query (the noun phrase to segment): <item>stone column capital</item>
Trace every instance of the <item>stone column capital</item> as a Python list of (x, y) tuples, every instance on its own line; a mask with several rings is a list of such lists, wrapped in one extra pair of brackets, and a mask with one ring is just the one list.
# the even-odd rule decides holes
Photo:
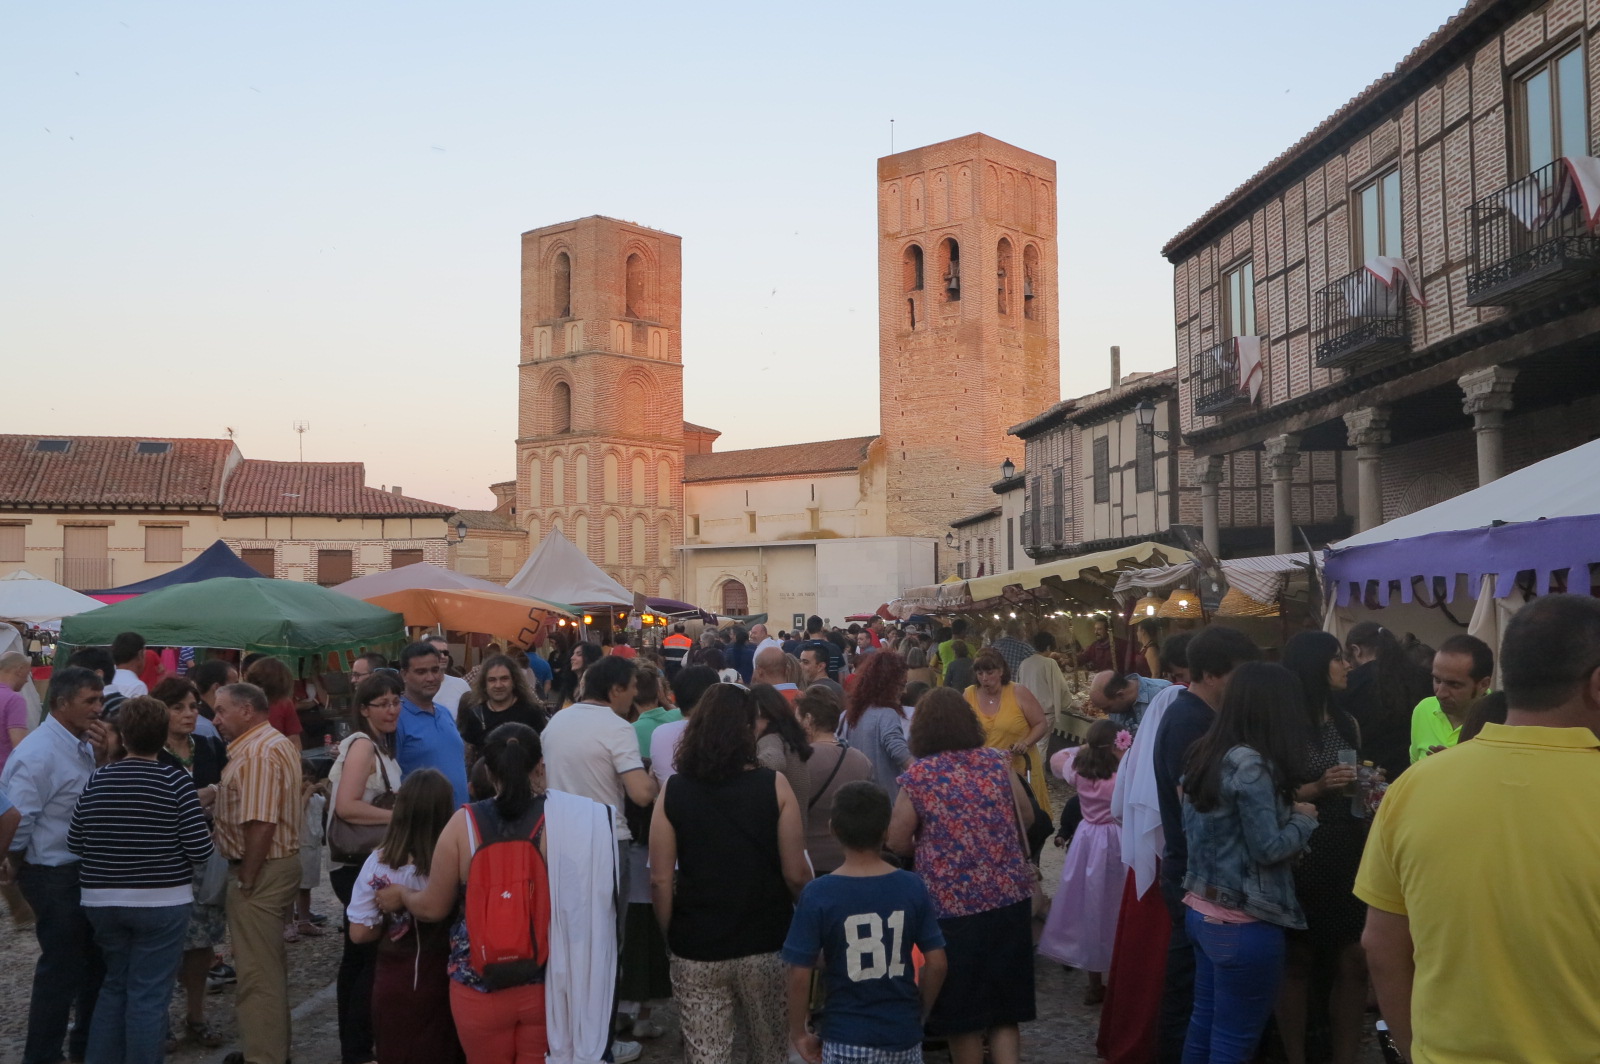
[(1299, 464), (1301, 455), (1299, 448), (1300, 438), (1299, 434), (1284, 434), (1268, 438), (1262, 443), (1273, 479), (1289, 479)]
[(1390, 410), (1386, 407), (1367, 407), (1348, 412), (1343, 417), (1346, 427), (1349, 444), (1360, 449), (1380, 448), (1390, 443)]
[(1519, 372), (1516, 368), (1507, 366), (1491, 366), (1483, 369), (1467, 373), (1458, 378), (1458, 384), (1463, 392), (1463, 410), (1470, 415), (1492, 412), (1505, 412), (1513, 409), (1513, 386)]
[(1197, 473), (1197, 479), (1202, 487), (1219, 487), (1224, 481), (1224, 455), (1209, 455), (1200, 459), (1200, 466)]

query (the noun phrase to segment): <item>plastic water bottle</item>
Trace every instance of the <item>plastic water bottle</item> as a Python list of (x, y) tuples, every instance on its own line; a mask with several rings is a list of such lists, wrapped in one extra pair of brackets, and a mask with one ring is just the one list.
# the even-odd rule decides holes
[(1359, 819), (1364, 819), (1368, 817), (1367, 802), (1368, 796), (1376, 776), (1375, 764), (1370, 761), (1364, 761), (1358, 766), (1356, 784), (1351, 799), (1351, 815)]

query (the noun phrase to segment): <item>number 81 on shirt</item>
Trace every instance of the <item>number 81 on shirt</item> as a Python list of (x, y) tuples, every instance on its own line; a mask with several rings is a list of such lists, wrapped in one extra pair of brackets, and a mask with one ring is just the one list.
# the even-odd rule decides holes
[(903, 934), (905, 915), (904, 910), (896, 910), (886, 921), (888, 929), (893, 933), (892, 943), (886, 951), (884, 939), (885, 922), (876, 912), (850, 916), (843, 922), (846, 944), (846, 972), (851, 982), (859, 982), (888, 976), (898, 978), (905, 975), (906, 967), (902, 957)]

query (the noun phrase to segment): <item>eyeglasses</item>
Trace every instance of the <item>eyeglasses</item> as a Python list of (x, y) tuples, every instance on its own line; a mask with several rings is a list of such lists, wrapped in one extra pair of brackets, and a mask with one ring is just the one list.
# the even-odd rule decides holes
[(363, 704), (368, 708), (377, 708), (379, 709), (398, 708), (402, 705), (400, 698), (391, 696), (390, 697), (382, 698)]

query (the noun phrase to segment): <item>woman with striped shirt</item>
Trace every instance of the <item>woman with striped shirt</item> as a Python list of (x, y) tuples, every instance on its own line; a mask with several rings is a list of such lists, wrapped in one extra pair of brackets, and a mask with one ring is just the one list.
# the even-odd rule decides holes
[(97, 771), (85, 787), (71, 822), (67, 844), (81, 859), (82, 905), (104, 956), (106, 972), (90, 1029), (86, 1058), (109, 1064), (158, 1064), (163, 1059), (168, 1003), (191, 913), (193, 865), (210, 858), (211, 837), (193, 782), (184, 770), (157, 761), (168, 736), (168, 709), (160, 700), (143, 696), (127, 700), (117, 713), (126, 757)]

